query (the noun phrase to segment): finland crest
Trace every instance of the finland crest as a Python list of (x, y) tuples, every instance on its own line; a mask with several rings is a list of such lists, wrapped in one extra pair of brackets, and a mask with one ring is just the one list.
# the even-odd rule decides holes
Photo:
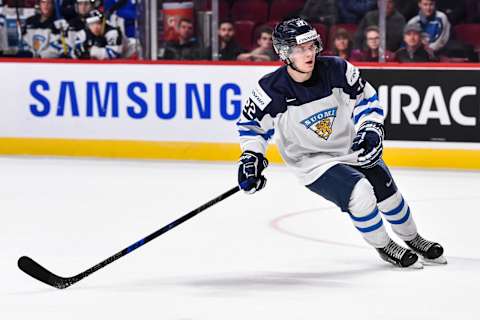
[(334, 107), (329, 109), (321, 111), (305, 119), (300, 122), (308, 129), (314, 131), (317, 135), (327, 141), (329, 137), (333, 131), (332, 127), (334, 121), (336, 117), (337, 107)]

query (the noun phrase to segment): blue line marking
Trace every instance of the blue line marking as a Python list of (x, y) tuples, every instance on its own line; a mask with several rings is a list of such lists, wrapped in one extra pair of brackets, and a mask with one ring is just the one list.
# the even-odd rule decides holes
[(355, 107), (355, 108), (358, 107), (362, 106), (375, 101), (378, 101), (378, 98), (377, 94), (376, 94), (371, 97), (370, 98), (361, 100)]
[(360, 227), (356, 227), (360, 232), (365, 233), (371, 232), (376, 230), (380, 228), (383, 224), (383, 222), (381, 219), (378, 223), (372, 226), (364, 228)]
[(382, 116), (384, 115), (384, 113), (383, 109), (379, 108), (367, 108), (355, 116), (354, 119), (355, 124), (358, 123), (359, 119), (365, 115), (373, 113), (377, 113)]
[(257, 121), (253, 121), (241, 122), (239, 121), (235, 124), (238, 126), (254, 126), (261, 127), (259, 123)]
[(266, 132), (267, 133), (262, 134), (251, 130), (239, 130), (240, 137), (241, 136), (260, 136), (266, 140), (268, 140), (272, 137), (274, 133), (274, 129), (271, 129)]
[(400, 204), (395, 208), (392, 210), (385, 212), (383, 212), (384, 215), (391, 216), (398, 214), (403, 209), (404, 205), (404, 200), (402, 197), (402, 200)]
[(410, 215), (410, 209), (408, 208), (407, 212), (404, 217), (398, 220), (389, 220), (387, 219), (389, 223), (397, 225), (405, 223), (408, 219)]
[(375, 218), (378, 214), (378, 208), (376, 207), (369, 215), (362, 217), (356, 217), (349, 213), (352, 220), (359, 222), (364, 222)]

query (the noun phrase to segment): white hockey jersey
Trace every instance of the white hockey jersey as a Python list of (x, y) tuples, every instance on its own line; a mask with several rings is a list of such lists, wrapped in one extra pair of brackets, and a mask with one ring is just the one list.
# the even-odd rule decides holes
[(4, 8), (0, 7), (0, 51), (3, 51), (8, 49), (8, 42), (7, 25), (7, 21), (5, 16), (3, 13), (3, 9)]
[(265, 154), (268, 141), (275, 133), (280, 154), (287, 165), (292, 168), (302, 183), (308, 185), (314, 182), (328, 169), (338, 163), (357, 164), (357, 154), (351, 150), (352, 141), (359, 127), (366, 121), (372, 121), (383, 123), (384, 112), (379, 103), (375, 89), (361, 78), (358, 68), (338, 57), (317, 57), (312, 77), (307, 82), (297, 83), (288, 75), (286, 66), (281, 67), (274, 72), (262, 78), (245, 103), (240, 120), (237, 122), (242, 150), (249, 150)]
[[(89, 57), (94, 59), (103, 60), (116, 59), (122, 57), (124, 46), (123, 36), (119, 28), (115, 28), (107, 23), (105, 26), (105, 34), (102, 36), (95, 36), (86, 28), (76, 33), (75, 38), (75, 48), (81, 47), (89, 53)], [(75, 58), (79, 58), (76, 55)]]

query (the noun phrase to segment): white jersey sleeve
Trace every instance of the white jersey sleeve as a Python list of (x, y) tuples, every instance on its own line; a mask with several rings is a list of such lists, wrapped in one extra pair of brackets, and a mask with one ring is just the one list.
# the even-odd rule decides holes
[(371, 84), (362, 79), (360, 73), (359, 69), (348, 62), (346, 62), (345, 76), (346, 86), (347, 86), (356, 91), (357, 95), (356, 94), (355, 104), (353, 108), (352, 119), (357, 132), (361, 125), (367, 121), (372, 121), (383, 124), (384, 120), (384, 111), (379, 102), (378, 96), (376, 91)]
[(6, 50), (8, 49), (8, 45), (7, 26), (7, 21), (5, 15), (3, 15), (2, 8), (0, 8), (0, 50)]
[(272, 99), (263, 89), (259, 83), (252, 91), (249, 97), (244, 104), (241, 117), (237, 124), (238, 130), (240, 137), (240, 143), (242, 151), (253, 151), (265, 154), (268, 142), (272, 137), (274, 133), (274, 123), (272, 118), (269, 114), (265, 112), (265, 108), (271, 103)]

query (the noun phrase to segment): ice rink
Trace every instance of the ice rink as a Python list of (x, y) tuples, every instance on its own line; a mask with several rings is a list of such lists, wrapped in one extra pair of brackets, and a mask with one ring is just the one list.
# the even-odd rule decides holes
[(252, 196), (238, 193), (65, 290), (54, 289), (27, 276), (17, 268), (17, 259), (25, 254), (59, 275), (70, 276), (81, 272), (229, 189), (236, 184), (236, 163), (221, 164), (182, 162), (16, 158), (0, 158), (0, 243), (0, 320), (30, 319), (137, 319), (188, 320), (273, 319), (277, 320), (346, 319), (480, 319), (478, 300), (480, 289), (480, 236), (477, 229), (480, 219), (480, 172), (429, 171), (396, 169), (392, 171), (398, 186), (409, 203), (421, 234), (444, 245), (449, 264), (445, 266), (427, 266), (422, 270), (399, 270), (382, 261), (374, 250), (368, 247), (345, 214), (298, 183), (293, 175), (284, 166), (272, 166), (266, 170), (268, 181), (267, 188)]

